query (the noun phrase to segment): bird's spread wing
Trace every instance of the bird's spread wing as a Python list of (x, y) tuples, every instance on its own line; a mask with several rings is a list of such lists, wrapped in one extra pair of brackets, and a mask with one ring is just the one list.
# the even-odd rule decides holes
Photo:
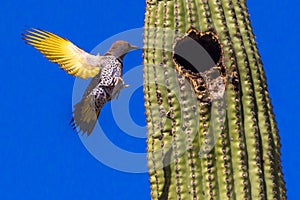
[(47, 31), (31, 28), (33, 29), (28, 30), (23, 34), (24, 38), (27, 44), (31, 45), (41, 52), (42, 54), (52, 62), (58, 63), (62, 69), (64, 69), (67, 73), (75, 76), (81, 78), (85, 79), (96, 76), (99, 73), (101, 56), (99, 55), (95, 56), (88, 53), (83, 50), (75, 45), (70, 41)]

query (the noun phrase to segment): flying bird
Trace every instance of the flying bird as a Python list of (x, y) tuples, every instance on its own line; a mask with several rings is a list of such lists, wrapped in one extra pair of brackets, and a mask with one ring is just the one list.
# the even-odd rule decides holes
[(125, 41), (120, 40), (113, 43), (109, 50), (102, 56), (89, 54), (75, 45), (70, 41), (55, 34), (43, 30), (32, 28), (22, 35), (26, 43), (34, 47), (52, 62), (59, 64), (62, 69), (74, 76), (85, 79), (93, 77), (82, 97), (81, 101), (74, 105), (73, 117), (70, 123), (75, 129), (78, 128), (80, 132), (91, 134), (96, 123), (101, 110), (105, 103), (113, 99), (118, 97), (122, 89), (128, 87), (124, 82), (122, 78), (123, 60), (124, 56), (130, 51), (134, 49), (139, 49), (139, 47), (132, 45)]

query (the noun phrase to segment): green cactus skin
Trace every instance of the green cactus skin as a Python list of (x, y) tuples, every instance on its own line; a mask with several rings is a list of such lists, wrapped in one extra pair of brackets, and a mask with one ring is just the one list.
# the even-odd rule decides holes
[[(152, 199), (222, 199), (252, 200), (265, 199), (286, 199), (286, 190), (282, 172), (280, 157), (280, 140), (267, 88), (266, 78), (254, 38), (245, 1), (241, 0), (147, 0), (146, 5), (144, 43), (144, 91), (148, 134), (147, 145), (148, 165), (150, 178)], [(210, 103), (206, 103), (199, 99), (187, 76), (177, 71), (173, 59), (173, 48), (178, 38), (182, 39), (184, 35), (191, 27), (200, 32), (211, 31), (218, 36), (222, 50), (221, 60), (226, 70), (226, 81), (224, 99), (216, 99)]]

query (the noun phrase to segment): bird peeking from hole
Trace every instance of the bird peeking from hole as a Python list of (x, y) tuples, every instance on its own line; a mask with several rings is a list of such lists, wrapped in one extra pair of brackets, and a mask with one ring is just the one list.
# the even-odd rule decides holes
[(102, 108), (105, 104), (113, 99), (118, 97), (122, 89), (128, 87), (124, 82), (122, 78), (123, 60), (124, 57), (129, 51), (140, 48), (132, 45), (125, 41), (120, 40), (113, 43), (109, 50), (102, 56), (89, 54), (68, 40), (50, 32), (33, 28), (29, 30), (26, 30), (24, 34), (22, 34), (26, 43), (32, 46), (42, 53), (50, 61), (59, 64), (61, 68), (69, 74), (83, 79), (92, 78), (80, 101), (74, 106), (73, 117), (70, 123), (74, 129), (78, 129), (79, 132), (91, 134), (97, 121), (99, 115)]

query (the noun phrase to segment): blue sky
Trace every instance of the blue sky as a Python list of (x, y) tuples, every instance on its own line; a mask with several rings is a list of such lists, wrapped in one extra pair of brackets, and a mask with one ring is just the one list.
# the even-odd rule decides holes
[[(0, 83), (1, 102), (0, 107), (0, 199), (6, 200), (13, 199), (129, 199), (150, 199), (150, 193), (147, 173), (127, 173), (116, 170), (103, 164), (94, 158), (83, 145), (80, 139), (68, 124), (71, 117), (72, 107), (72, 94), (75, 78), (65, 73), (54, 64), (50, 63), (32, 48), (24, 44), (21, 38), (21, 32), (29, 27), (42, 28), (56, 33), (69, 39), (85, 50), (90, 51), (97, 45), (114, 35), (127, 30), (143, 27), (145, 4), (143, 0), (121, 1), (122, 0), (108, 1), (97, 0), (85, 1), (56, 0), (48, 1), (27, 0), (18, 2), (8, 1), (2, 2), (0, 8), (0, 32), (1, 36), (0, 55), (1, 76)], [(299, 20), (298, 9), (300, 2), (295, 0), (287, 2), (281, 1), (253, 0), (248, 2), (253, 27), (268, 79), (269, 90), (282, 140), (282, 158), (289, 199), (297, 199), (300, 161), (299, 160), (300, 133), (299, 119), (297, 115), (300, 108), (300, 103), (298, 99), (300, 94), (299, 63)], [(146, 146), (144, 138), (136, 138), (126, 135), (119, 129), (111, 124), (112, 115), (107, 105), (100, 117), (100, 124), (108, 133), (107, 138), (119, 147), (135, 153), (144, 153)], [(142, 89), (140, 88), (134, 93), (128, 107), (138, 106), (137, 110), (131, 113), (136, 125), (145, 126)], [(141, 50), (129, 54), (125, 59), (125, 72), (142, 63)]]

